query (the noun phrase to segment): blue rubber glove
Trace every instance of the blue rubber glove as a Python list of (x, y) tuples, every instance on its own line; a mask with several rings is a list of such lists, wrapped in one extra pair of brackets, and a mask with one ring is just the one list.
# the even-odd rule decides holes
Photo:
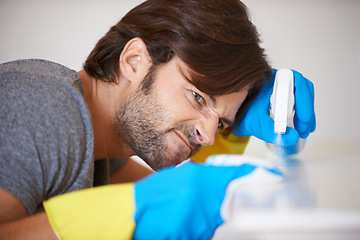
[(136, 226), (134, 234), (134, 239), (210, 239), (219, 225), (224, 222), (220, 214), (220, 208), (225, 196), (225, 190), (229, 183), (234, 179), (239, 178), (252, 172), (257, 167), (247, 164), (236, 167), (222, 167), (210, 166), (189, 162), (178, 168), (167, 168), (159, 171), (140, 181), (135, 183), (135, 202), (136, 206), (135, 219)]
[[(287, 127), (285, 134), (282, 134), (282, 145), (289, 146), (296, 144), (301, 136), (304, 140), (311, 132), (315, 131), (316, 125), (314, 106), (314, 87), (312, 82), (302, 76), (299, 72), (293, 71), (294, 75), (294, 89), (295, 105), (294, 128)], [(274, 122), (269, 113), (270, 98), (272, 93), (276, 70), (274, 70), (273, 76), (263, 87), (257, 98), (254, 101), (243, 120), (235, 127), (232, 133), (238, 137), (249, 136), (254, 136), (269, 143), (276, 143), (277, 135), (274, 131)]]

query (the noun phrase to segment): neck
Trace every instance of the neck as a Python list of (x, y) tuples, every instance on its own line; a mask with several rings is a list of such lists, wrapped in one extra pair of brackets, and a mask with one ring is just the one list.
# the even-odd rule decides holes
[(117, 86), (109, 86), (114, 83), (110, 83), (95, 79), (88, 75), (84, 70), (78, 71), (78, 73), (83, 84), (85, 96), (85, 101), (89, 109), (91, 116), (94, 135), (94, 159), (98, 160), (106, 158), (127, 158), (133, 155), (133, 153), (126, 144), (119, 140), (116, 136), (112, 127), (112, 123), (115, 116), (117, 102), (111, 98), (114, 94), (109, 93)]

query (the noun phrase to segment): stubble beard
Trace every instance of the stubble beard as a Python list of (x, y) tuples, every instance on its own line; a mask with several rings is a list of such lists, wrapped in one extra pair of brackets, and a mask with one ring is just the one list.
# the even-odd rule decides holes
[[(142, 159), (152, 168), (156, 170), (169, 166), (177, 164), (193, 155), (200, 150), (201, 146), (193, 143), (194, 135), (192, 127), (181, 124), (171, 127), (164, 131), (157, 130), (159, 126), (167, 126), (171, 116), (167, 116), (167, 112), (165, 108), (159, 105), (158, 98), (153, 89), (154, 73), (150, 71), (144, 79), (142, 84), (138, 90), (124, 101), (118, 108), (113, 126), (118, 140), (125, 143), (138, 156)], [(174, 151), (170, 152), (166, 143), (166, 134), (176, 130), (181, 131), (190, 142), (192, 149), (189, 155), (184, 157), (182, 151)]]

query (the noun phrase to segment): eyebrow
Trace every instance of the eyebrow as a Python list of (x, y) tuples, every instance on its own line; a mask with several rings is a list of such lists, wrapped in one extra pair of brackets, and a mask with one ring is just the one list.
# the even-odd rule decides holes
[(216, 98), (213, 96), (209, 96), (211, 104), (211, 105), (216, 106)]
[(218, 119), (228, 125), (228, 127), (232, 126), (234, 123), (234, 121), (232, 121), (227, 118), (220, 118)]
[[(219, 120), (223, 122), (230, 127), (230, 125), (231, 127), (234, 123), (235, 122), (227, 118), (219, 118)], [(216, 106), (216, 98), (213, 96), (209, 96), (210, 100), (212, 106)]]

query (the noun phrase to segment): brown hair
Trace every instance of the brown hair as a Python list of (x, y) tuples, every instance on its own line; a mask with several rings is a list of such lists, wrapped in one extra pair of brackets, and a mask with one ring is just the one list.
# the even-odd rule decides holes
[(135, 37), (139, 37), (146, 43), (153, 65), (157, 66), (170, 61), (176, 54), (190, 69), (190, 76), (189, 80), (195, 87), (209, 95), (223, 95), (242, 90), (246, 87), (250, 87), (248, 96), (237, 114), (238, 121), (246, 112), (249, 105), (258, 93), (265, 80), (271, 76), (272, 72), (264, 54), (264, 50), (259, 46), (260, 42), (258, 32), (249, 19), (246, 6), (237, 0), (148, 0), (133, 9), (121, 19), (121, 21), (111, 28), (108, 32), (97, 44), (84, 64), (85, 71), (91, 76), (104, 81), (110, 81), (117, 82), (116, 77), (119, 73), (118, 63), (119, 57), (124, 47), (129, 40)]

